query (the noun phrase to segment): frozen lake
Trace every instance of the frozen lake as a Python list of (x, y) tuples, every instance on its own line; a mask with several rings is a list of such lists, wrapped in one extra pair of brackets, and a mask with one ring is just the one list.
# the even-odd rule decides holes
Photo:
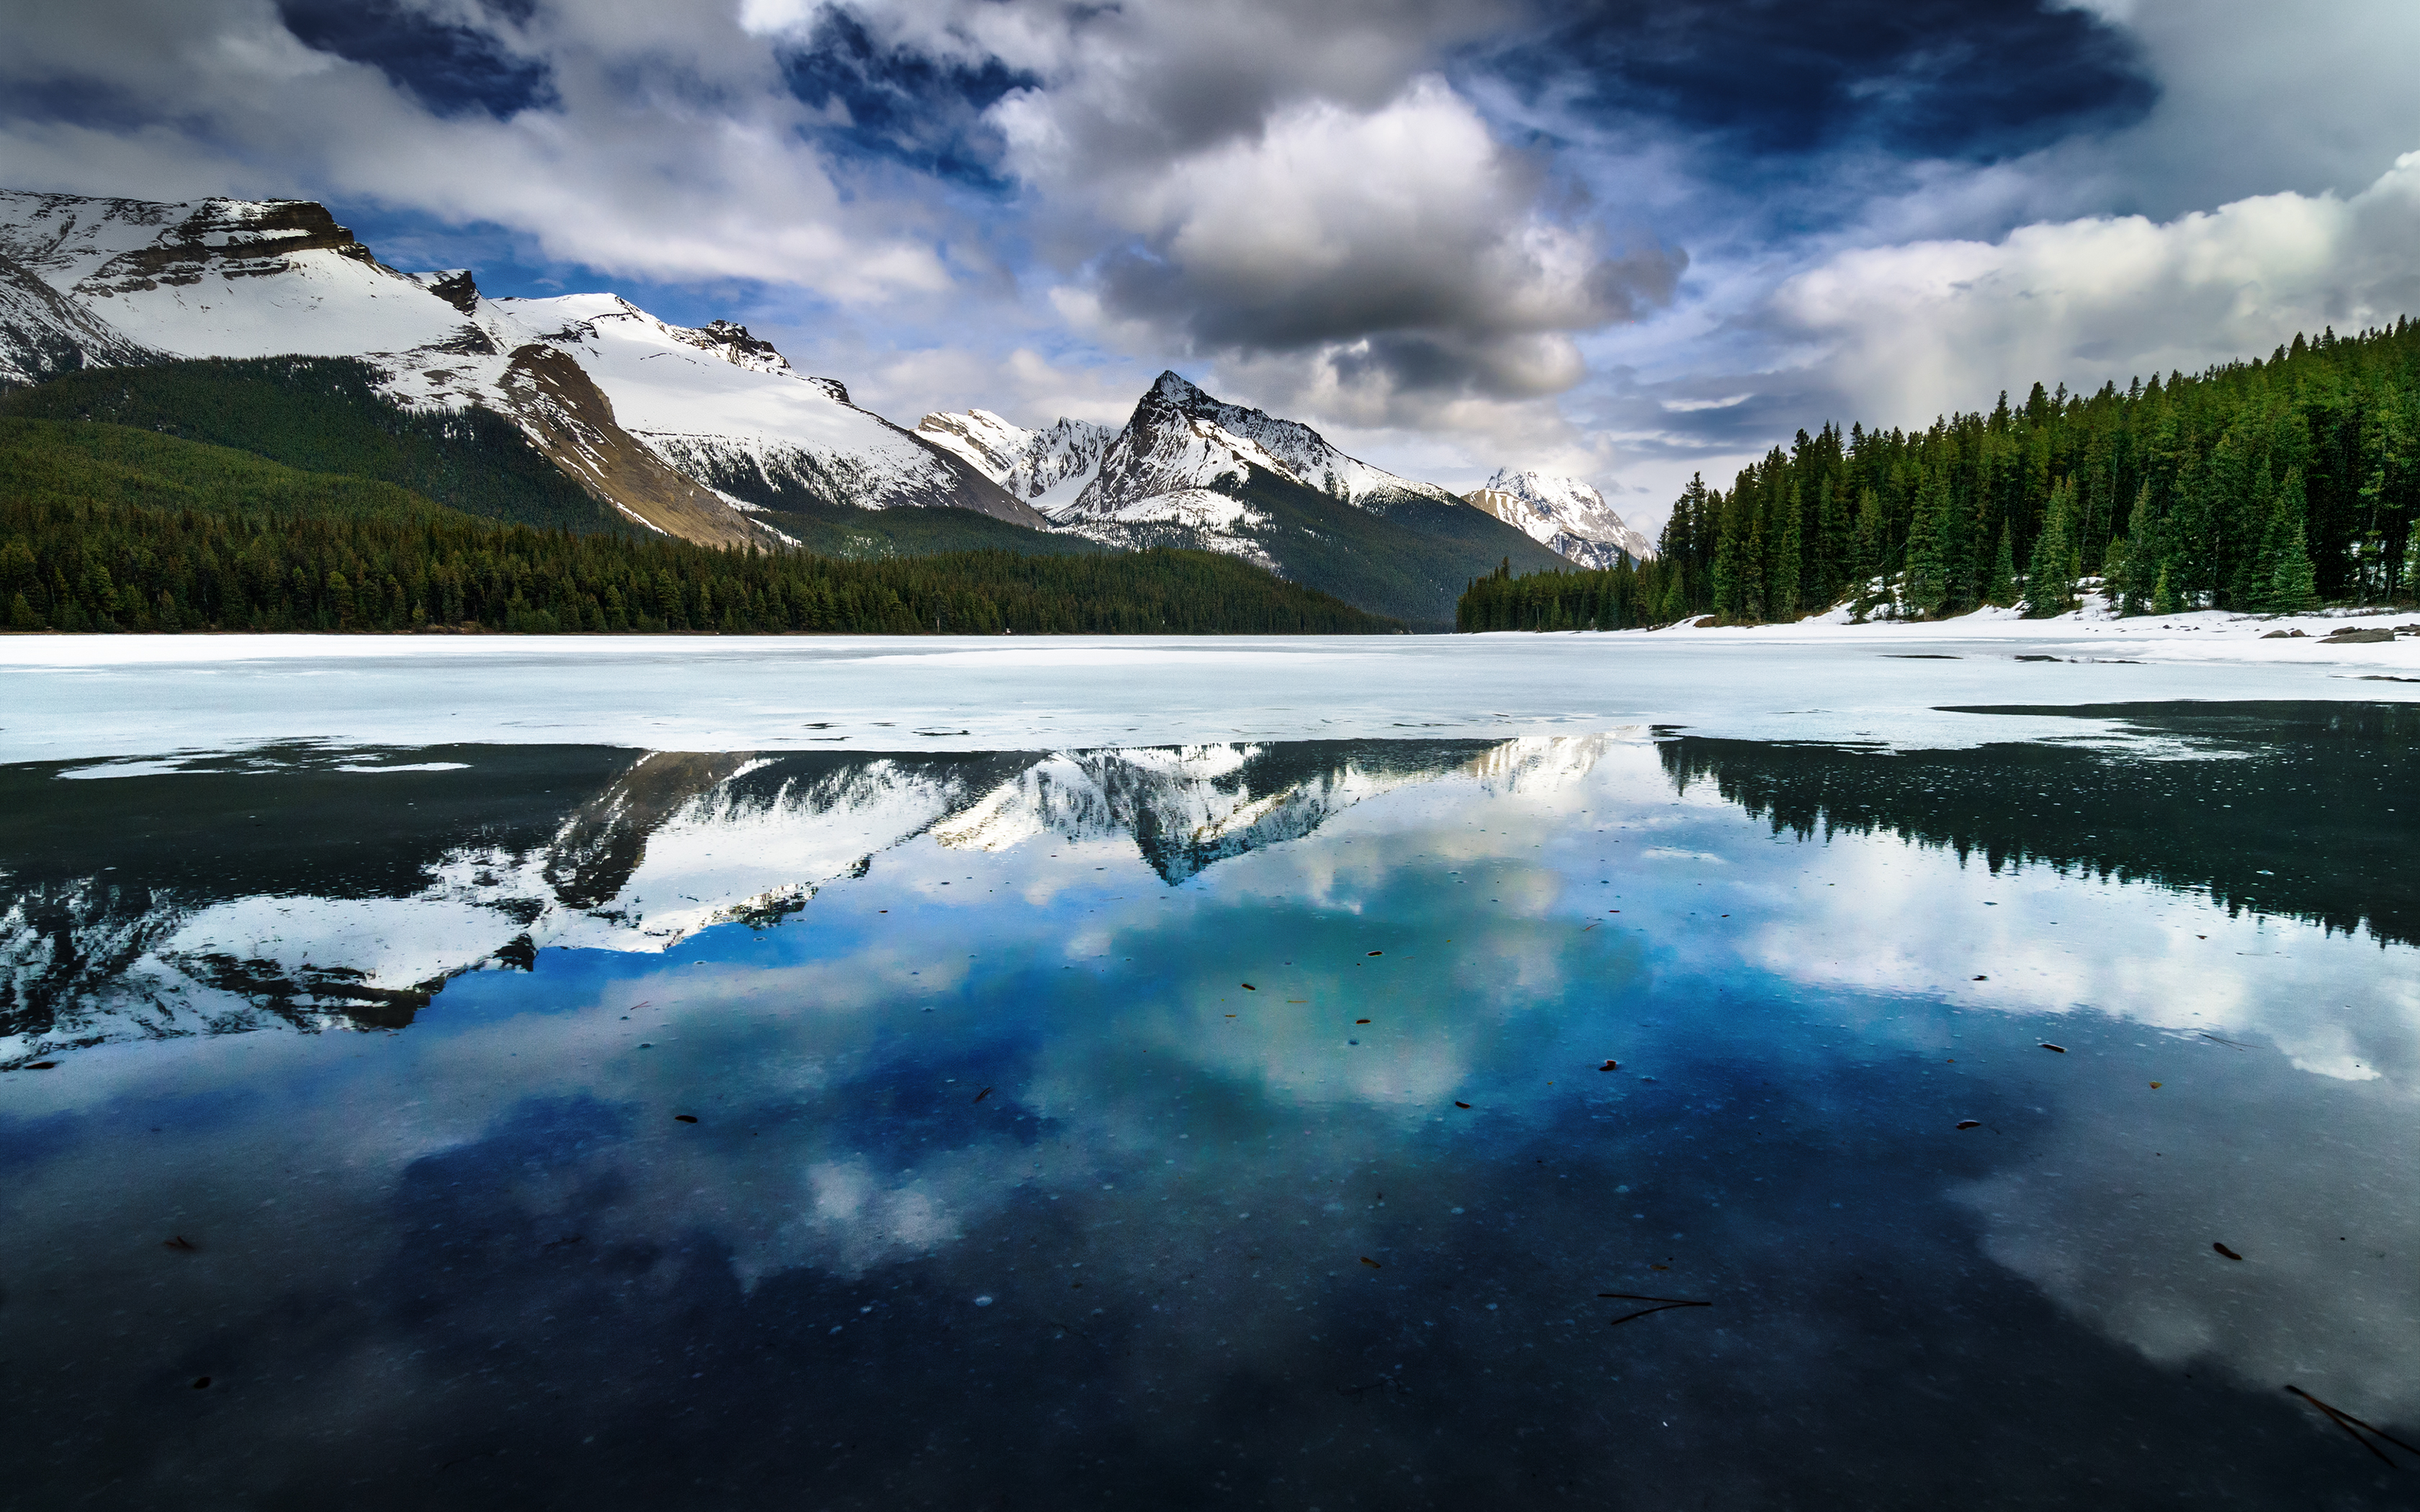
[(1950, 622), (1942, 627), (1816, 626), (1638, 634), (1361, 638), (862, 638), (0, 637), (0, 762), (244, 748), (272, 737), (393, 745), (436, 741), (614, 745), (696, 751), (851, 748), (978, 750), (1052, 745), (1572, 733), (1648, 722), (1739, 736), (1957, 744), (1980, 736), (1974, 718), (1936, 715), (1942, 705), (2277, 699), (2400, 701), (2420, 698), (2420, 635), (2364, 646), (2257, 639), (2263, 622), (2202, 613), (2160, 621)]
[(2420, 899), (2408, 879), (2420, 831), (2420, 644), (2325, 647), (2187, 628), (1267, 641), (0, 640), (0, 1350), (13, 1388), (0, 1444), (23, 1505), (1428, 1506), (2408, 1505), (2409, 1482), (2288, 1387), (2420, 1444)]

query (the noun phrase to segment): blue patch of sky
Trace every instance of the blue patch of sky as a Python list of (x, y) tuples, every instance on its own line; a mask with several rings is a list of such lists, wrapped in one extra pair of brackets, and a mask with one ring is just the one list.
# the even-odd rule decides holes
[(1905, 157), (1989, 162), (2030, 151), (2077, 131), (2105, 130), (2141, 119), (2159, 93), (2139, 45), (2129, 34), (2081, 9), (2050, 8), (2037, 0), (1857, 0), (1823, 6), (1752, 4), (1645, 4), (1615, 0), (1564, 12), (1556, 26), (1492, 51), (1494, 68), (1539, 93), (1565, 92), (1575, 109), (1598, 117), (1643, 119), (1717, 141), (1741, 157), (1801, 157), (1861, 146)]
[(812, 109), (846, 116), (814, 133), (820, 144), (844, 156), (897, 165), (964, 190), (1005, 194), (1013, 186), (998, 170), (1001, 142), (981, 120), (982, 113), (1014, 89), (1033, 86), (1040, 81), (988, 55), (976, 64), (883, 42), (845, 8), (824, 10), (806, 45), (783, 54), (783, 74), (794, 96)]
[[(489, 31), (440, 20), (393, 0), (278, 0), (279, 15), (289, 32), (310, 48), (376, 67), (438, 116), (459, 116), (481, 110), (499, 119), (557, 102), (549, 68), (541, 61), (517, 54)], [(502, 23), (524, 22), (534, 10), (534, 0), (483, 0), (483, 8)]]

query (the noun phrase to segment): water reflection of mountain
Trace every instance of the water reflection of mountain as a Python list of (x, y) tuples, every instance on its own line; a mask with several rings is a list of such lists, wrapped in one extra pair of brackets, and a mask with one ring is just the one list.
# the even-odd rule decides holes
[(1000, 850), (1030, 839), (1128, 841), (1171, 885), (1228, 857), (1310, 834), (1334, 813), (1377, 793), (1455, 771), (1512, 786), (1586, 770), (1601, 741), (1324, 742), (983, 755), (633, 754), (603, 748), (448, 748), (374, 754), (294, 748), (210, 762), (0, 769), (0, 1065), (100, 1041), (251, 1028), (278, 1019), (300, 1028), (401, 1026), (449, 976), (495, 962), (526, 964), (542, 945), (657, 950), (718, 921), (768, 922), (802, 906), (823, 882), (867, 870), (876, 853), (923, 834), (954, 848)]
[(1679, 788), (1710, 779), (1724, 797), (1797, 836), (1885, 830), (2001, 868), (2034, 863), (2206, 891), (2229, 909), (2297, 917), (2349, 933), (2366, 925), (2381, 941), (2420, 943), (2420, 896), (2408, 882), (2420, 815), (2420, 707), (2395, 704), (2249, 702), (1979, 708), (1956, 712), (2114, 719), (2149, 740), (2141, 750), (2012, 743), (1956, 750), (1901, 752), (1677, 736), (1662, 745), (1663, 766)]

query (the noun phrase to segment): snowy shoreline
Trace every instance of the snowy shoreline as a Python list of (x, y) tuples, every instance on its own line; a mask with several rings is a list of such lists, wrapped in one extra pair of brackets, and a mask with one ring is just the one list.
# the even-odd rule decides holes
[[(0, 762), (79, 761), (309, 744), (351, 749), (469, 744), (594, 745), (660, 750), (994, 751), (1282, 740), (1487, 740), (1671, 727), (1740, 738), (1844, 741), (1931, 748), (2013, 739), (2112, 738), (2121, 720), (1956, 713), (1969, 707), (2040, 709), (2174, 702), (2338, 701), (2420, 702), (2420, 635), (2353, 645), (2322, 639), (2342, 617), (2273, 621), (2207, 612), (2121, 621), (1993, 617), (1926, 623), (1406, 637), (1070, 637), (18, 636), (0, 640)], [(2302, 640), (2261, 638), (2296, 623), (2311, 626)], [(2355, 621), (2388, 627), (2420, 616)]]

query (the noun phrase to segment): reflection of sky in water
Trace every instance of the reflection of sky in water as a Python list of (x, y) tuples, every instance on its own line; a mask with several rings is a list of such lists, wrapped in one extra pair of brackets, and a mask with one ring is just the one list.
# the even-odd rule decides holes
[[(655, 793), (613, 763), (538, 798), (525, 833), (447, 831), (411, 887), (161, 902), (189, 945), (228, 911), (311, 914), (310, 958), (275, 961), (276, 991), (173, 977), (175, 949), (146, 947), (142, 1002), (54, 1005), (57, 1069), (0, 1079), (0, 1332), (21, 1410), (1, 1440), (33, 1500), (213, 1498), (392, 1502), (895, 1505), (1225, 1501), (1332, 1506), (1581, 1497), (1636, 1506), (2308, 1500), (2383, 1506), (2397, 1480), (2279, 1388), (2288, 1381), (2402, 1434), (2420, 1420), (2420, 1209), (2412, 1201), (2420, 1007), (2409, 945), (2213, 902), (2212, 890), (1987, 864), (1880, 831), (1778, 835), (1701, 780), (1675, 793), (1671, 746), (1618, 737), (1488, 748), (1228, 748), (768, 768), (707, 757)], [(498, 949), (497, 911), (541, 944), (532, 970), (475, 969), (377, 1033), (196, 1033), (153, 998), (219, 993), (202, 1028), (347, 1022), (293, 974), (378, 970), (411, 950), (451, 971)], [(12, 942), (20, 1030), (39, 957), (21, 896)], [(2294, 812), (2246, 813), (2247, 844), (2290, 843)], [(141, 934), (141, 914), (91, 905), (78, 928)], [(1607, 1327), (1640, 1304), (1604, 1292), (1713, 1302)]]

